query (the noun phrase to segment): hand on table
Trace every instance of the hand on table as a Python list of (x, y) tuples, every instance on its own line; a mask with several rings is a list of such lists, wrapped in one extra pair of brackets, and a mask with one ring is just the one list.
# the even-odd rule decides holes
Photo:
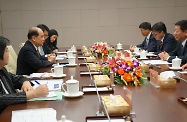
[(23, 81), (23, 84), (21, 88), (22, 89), (20, 90), (25, 92), (33, 90), (33, 87), (32, 87), (30, 82), (29, 81), (25, 81), (24, 83)]

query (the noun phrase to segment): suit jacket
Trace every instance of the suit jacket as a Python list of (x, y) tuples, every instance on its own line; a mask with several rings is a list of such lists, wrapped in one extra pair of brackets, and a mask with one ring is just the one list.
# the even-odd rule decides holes
[(154, 52), (154, 54), (158, 54), (165, 51), (166, 52), (168, 53), (173, 51), (176, 47), (177, 45), (177, 41), (176, 41), (174, 36), (172, 34), (166, 33), (164, 39), (163, 40), (163, 44), (161, 50), (160, 49), (160, 41), (157, 41), (157, 52)]
[(176, 46), (175, 50), (174, 50), (168, 54), (171, 56), (169, 57), (168, 62), (172, 62), (173, 59), (177, 57), (175, 56), (178, 56), (178, 58), (182, 59), (182, 64), (183, 64), (187, 63), (187, 42), (184, 46), (184, 50), (182, 50), (182, 43), (180, 42), (178, 42), (177, 47)]
[(9, 93), (10, 94), (6, 94), (5, 90), (3, 88), (1, 82), (0, 85), (0, 112), (2, 112), (5, 107), (9, 105), (14, 104), (23, 103), (27, 101), (26, 97), (26, 93), (25, 92), (21, 92), (17, 93), (15, 89), (21, 89), (22, 85), (24, 81), (28, 81), (28, 79), (24, 77), (19, 75), (15, 75), (8, 72), (7, 71), (5, 68), (1, 68), (3, 69), (0, 69), (0, 78), (6, 89)]
[(148, 44), (148, 46), (146, 46), (146, 36), (143, 42), (141, 42), (143, 43), (136, 46), (142, 49), (147, 50), (149, 52), (156, 52), (157, 50), (157, 43), (156, 39), (155, 39), (153, 34), (151, 33)]
[(30, 75), (32, 73), (36, 73), (40, 68), (49, 67), (47, 66), (52, 66), (53, 64), (53, 63), (48, 61), (47, 58), (42, 57), (41, 55), (39, 58), (36, 50), (33, 44), (29, 41), (27, 41), (23, 47), (21, 49), (18, 55), (17, 62), (17, 70), (16, 74), (23, 75)]

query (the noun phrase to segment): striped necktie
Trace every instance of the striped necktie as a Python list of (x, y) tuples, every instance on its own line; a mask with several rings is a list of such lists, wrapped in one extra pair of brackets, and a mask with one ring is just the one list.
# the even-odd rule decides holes
[(38, 49), (37, 50), (36, 49), (38, 58), (40, 58), (40, 53)]
[(160, 46), (159, 44), (160, 48), (160, 51), (162, 51), (163, 43), (164, 42), (160, 41)]

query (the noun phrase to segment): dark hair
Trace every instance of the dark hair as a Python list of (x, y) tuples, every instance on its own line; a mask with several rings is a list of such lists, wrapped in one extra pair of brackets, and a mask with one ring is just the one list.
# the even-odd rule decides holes
[(139, 25), (139, 29), (140, 28), (151, 30), (151, 24), (148, 22), (143, 22)]
[(156, 31), (160, 33), (160, 32), (164, 31), (162, 32), (167, 33), (167, 29), (164, 23), (162, 22), (157, 22), (159, 23), (155, 23), (152, 27), (152, 31)]
[(57, 38), (52, 44), (50, 40), (50, 38), (51, 36), (56, 35), (58, 36), (58, 32), (54, 29), (51, 29), (49, 32), (48, 36), (49, 36), (46, 41), (48, 41), (46, 43), (50, 44), (51, 43), (52, 45), (56, 46), (57, 44)]
[(32, 36), (38, 37), (39, 35), (37, 28), (38, 27), (33, 27), (29, 29), (28, 36), (27, 34), (28, 39), (32, 39)]
[(174, 24), (181, 27), (179, 28), (184, 32), (186, 29), (187, 31), (187, 20), (181, 20), (177, 22)]
[(36, 26), (39, 28), (44, 32), (45, 31), (49, 32), (51, 30), (48, 28), (49, 27), (44, 24), (40, 24)]
[(4, 58), (3, 59), (4, 55), (5, 49), (7, 46), (8, 44), (9, 46), (10, 41), (6, 38), (2, 36), (0, 36), (0, 59), (3, 60)]

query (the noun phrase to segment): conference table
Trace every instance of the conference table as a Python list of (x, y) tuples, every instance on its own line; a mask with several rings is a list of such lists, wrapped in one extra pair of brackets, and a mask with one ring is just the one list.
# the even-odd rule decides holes
[[(134, 122), (187, 122), (187, 105), (178, 100), (179, 97), (187, 97), (187, 82), (180, 79), (177, 83), (176, 88), (172, 89), (157, 89), (149, 83), (149, 82), (141, 86), (134, 87), (134, 86), (125, 86), (130, 90), (132, 93), (132, 108), (135, 115), (133, 119)], [(0, 115), (0, 122), (11, 122), (12, 111), (28, 109), (43, 108), (54, 108), (57, 112), (57, 120), (60, 120), (62, 115), (65, 115), (69, 119), (75, 122), (85, 122), (85, 118), (89, 116), (96, 116), (96, 113), (99, 109), (99, 103), (97, 93), (91, 94), (84, 94), (83, 96), (75, 98), (67, 98), (62, 95), (62, 100), (54, 101), (40, 101), (30, 102), (8, 106)], [(64, 72), (67, 76), (63, 78), (64, 82), (70, 79), (71, 76), (73, 75), (75, 79), (79, 81), (80, 86), (80, 90), (82, 90), (82, 86), (87, 86), (92, 83), (90, 75), (80, 75), (80, 71), (87, 71), (87, 66), (80, 66), (78, 65), (74, 67), (64, 67)], [(114, 91), (114, 95), (120, 95), (125, 98), (125, 93), (124, 86), (122, 85), (115, 84)], [(160, 65), (160, 67), (154, 65), (152, 68), (157, 71), (160, 72), (170, 69), (168, 65)], [(52, 67), (47, 67), (39, 70), (38, 72), (50, 72)], [(183, 74), (180, 74), (175, 71), (178, 76), (184, 78), (182, 79), (187, 79), (187, 75)], [(81, 59), (77, 59), (76, 63), (78, 64), (85, 61)], [(111, 93), (100, 93), (100, 96), (108, 95)], [(68, 48), (60, 48), (62, 51)]]

